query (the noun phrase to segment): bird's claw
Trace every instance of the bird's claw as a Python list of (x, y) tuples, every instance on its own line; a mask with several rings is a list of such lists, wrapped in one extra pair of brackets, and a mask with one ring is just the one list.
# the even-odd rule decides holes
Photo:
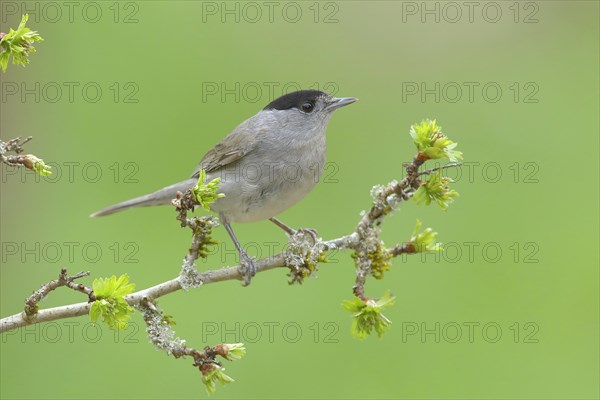
[(312, 240), (313, 240), (313, 244), (316, 244), (318, 241), (318, 234), (316, 230), (311, 228), (299, 228), (296, 233), (305, 233), (311, 236)]
[(254, 262), (251, 257), (246, 254), (240, 254), (240, 263), (239, 272), (243, 279), (243, 286), (247, 286), (250, 284), (251, 280), (255, 275), (257, 270), (256, 271), (256, 266)]

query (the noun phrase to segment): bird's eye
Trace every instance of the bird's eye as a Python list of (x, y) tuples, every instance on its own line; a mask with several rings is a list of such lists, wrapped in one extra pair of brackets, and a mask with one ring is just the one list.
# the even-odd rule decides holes
[(314, 108), (314, 103), (310, 102), (306, 102), (302, 104), (301, 109), (302, 111), (306, 113), (310, 113)]

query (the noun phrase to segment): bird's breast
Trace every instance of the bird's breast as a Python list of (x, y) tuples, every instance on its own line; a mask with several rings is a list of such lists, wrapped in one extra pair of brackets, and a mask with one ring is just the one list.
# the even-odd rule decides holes
[(252, 152), (228, 168), (224, 168), (220, 173), (221, 183), (220, 190), (225, 196), (214, 203), (212, 207), (215, 211), (220, 212), (227, 216), (230, 222), (251, 222), (271, 218), (283, 212), (298, 202), (313, 189), (321, 177), (326, 160), (325, 138), (323, 134), (322, 140), (298, 141), (291, 141), (284, 146), (263, 146), (260, 150)]

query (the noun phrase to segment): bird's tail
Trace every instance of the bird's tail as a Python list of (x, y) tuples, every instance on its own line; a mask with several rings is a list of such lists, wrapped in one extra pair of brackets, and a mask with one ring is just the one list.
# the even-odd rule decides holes
[(128, 200), (105, 208), (90, 215), (92, 217), (96, 217), (105, 216), (131, 208), (136, 207), (146, 206), (165, 205), (170, 204), (171, 200), (175, 198), (177, 191), (184, 192), (196, 185), (198, 179), (188, 179), (161, 189), (152, 193)]

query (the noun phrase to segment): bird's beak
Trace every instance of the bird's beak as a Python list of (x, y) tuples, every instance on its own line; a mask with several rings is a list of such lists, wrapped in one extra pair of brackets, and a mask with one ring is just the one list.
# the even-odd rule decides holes
[(356, 98), (351, 97), (347, 97), (345, 98), (333, 98), (329, 104), (326, 108), (328, 111), (332, 111), (336, 109), (353, 103), (359, 100)]

